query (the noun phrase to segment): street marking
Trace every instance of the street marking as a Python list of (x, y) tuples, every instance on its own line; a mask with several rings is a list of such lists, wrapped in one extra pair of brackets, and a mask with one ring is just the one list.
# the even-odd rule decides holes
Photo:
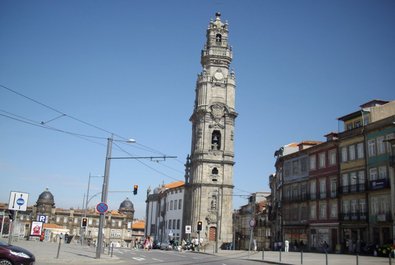
[(146, 258), (132, 257), (132, 259), (139, 261), (144, 261), (145, 259)]
[(153, 258), (152, 259), (159, 262), (163, 262), (164, 261), (159, 259)]

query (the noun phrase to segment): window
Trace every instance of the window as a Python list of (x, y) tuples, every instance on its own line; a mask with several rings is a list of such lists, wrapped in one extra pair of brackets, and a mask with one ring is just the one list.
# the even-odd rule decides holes
[(342, 184), (341, 182), (342, 191), (343, 193), (347, 193), (349, 190), (349, 186), (348, 188), (349, 183), (348, 178), (348, 174), (343, 174), (342, 177)]
[(311, 199), (315, 199), (316, 197), (316, 183), (317, 182), (314, 181), (310, 182), (310, 195)]
[(319, 219), (326, 219), (327, 217), (327, 203), (325, 202), (320, 202), (319, 205)]
[(377, 168), (370, 168), (369, 173), (369, 178), (371, 181), (376, 180), (377, 180), (378, 176), (377, 175)]
[(366, 210), (366, 203), (365, 199), (359, 199), (359, 213), (360, 211), (361, 215), (365, 215), (367, 211)]
[[(387, 142), (387, 152), (390, 154), (392, 154), (392, 150), (391, 143), (389, 142)], [(394, 133), (389, 133), (391, 134), (386, 135), (386, 140), (393, 139), (394, 139), (395, 135), (394, 137)]]
[(369, 157), (375, 156), (376, 154), (376, 143), (374, 139), (372, 139), (368, 141), (368, 153)]
[(350, 213), (350, 205), (348, 200), (344, 200), (342, 206), (342, 210), (343, 214), (347, 214), (346, 215)]
[(348, 156), (347, 147), (342, 147), (341, 150), (342, 158), (342, 162), (347, 162), (348, 158)]
[(222, 38), (221, 34), (216, 34), (216, 43), (221, 43), (222, 39)]
[(352, 215), (356, 215), (357, 211), (357, 201), (358, 200), (355, 199), (351, 200), (351, 211)]
[(178, 208), (179, 209), (183, 208), (182, 207), (182, 199), (179, 199)]
[(329, 158), (329, 165), (335, 165), (336, 163), (336, 149), (332, 149), (334, 150), (330, 150), (328, 154)]
[(168, 220), (168, 229), (171, 229), (171, 220)]
[(365, 189), (365, 173), (364, 171), (360, 171), (359, 170), (358, 175), (359, 191), (364, 191)]
[(176, 221), (177, 220), (173, 219), (173, 229), (176, 229)]
[(180, 219), (178, 219), (177, 222), (177, 228), (179, 231), (180, 227)]
[(322, 199), (326, 198), (326, 179), (324, 178), (325, 179), (321, 179), (319, 180), (320, 188), (320, 198)]
[(384, 136), (381, 136), (377, 138), (377, 154), (380, 155), (385, 153), (385, 147)]
[(310, 158), (310, 170), (315, 170), (316, 168), (316, 155), (311, 155)]
[(356, 172), (351, 172), (350, 175), (350, 186), (352, 192), (353, 190), (353, 192), (357, 191), (357, 179)]
[(173, 210), (173, 200), (171, 200), (170, 203), (170, 210)]
[(385, 166), (380, 166), (379, 169), (379, 179), (387, 179), (387, 167)]
[(330, 206), (330, 218), (337, 218), (338, 212), (338, 207), (337, 202), (332, 202)]
[(221, 148), (221, 135), (220, 131), (216, 130), (214, 130), (212, 134), (212, 142), (211, 142), (212, 144), (211, 149), (214, 150), (220, 150)]
[(310, 219), (316, 219), (316, 203), (311, 203), (310, 206)]
[(349, 148), (349, 160), (355, 160), (356, 155), (355, 152), (355, 145), (350, 145)]
[(364, 157), (364, 147), (363, 143), (358, 143), (357, 146), (357, 159), (363, 159)]
[(330, 188), (331, 198), (332, 198), (336, 197), (337, 193), (337, 182), (336, 178), (332, 179), (331, 180), (330, 185), (331, 183)]
[(218, 175), (218, 170), (215, 166), (215, 168), (213, 168), (212, 173), (214, 175)]
[(325, 162), (326, 156), (325, 158), (325, 153), (323, 152), (324, 153), (320, 153), (319, 156), (319, 168), (324, 168), (325, 166)]

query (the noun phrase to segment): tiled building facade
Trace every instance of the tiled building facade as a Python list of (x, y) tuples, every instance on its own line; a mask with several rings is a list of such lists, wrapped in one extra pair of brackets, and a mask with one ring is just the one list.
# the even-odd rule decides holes
[(321, 143), (308, 141), (285, 146), (276, 151), (276, 173), (269, 176), (269, 183), (271, 190), (269, 219), (272, 226), (272, 247), (278, 242), (283, 242), (287, 240), (298, 248), (302, 245), (309, 250), (321, 251), (325, 241), (328, 245), (329, 251), (348, 253), (361, 252), (367, 244), (385, 245), (394, 243), (394, 200), (395, 200), (393, 167), (391, 163), (393, 156), (390, 140), (395, 138), (395, 101), (384, 101), (374, 100), (360, 106), (361, 109), (337, 119), (344, 124), (344, 130), (339, 133), (331, 133), (326, 136), (326, 141)]

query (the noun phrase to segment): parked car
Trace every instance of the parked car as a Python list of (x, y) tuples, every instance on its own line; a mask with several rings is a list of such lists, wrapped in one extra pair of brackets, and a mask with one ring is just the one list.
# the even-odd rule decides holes
[(35, 257), (32, 253), (25, 249), (17, 246), (11, 245), (8, 244), (1, 241), (0, 242), (0, 264), (3, 265), (11, 265), (15, 264), (22, 265), (33, 265), (35, 262)]

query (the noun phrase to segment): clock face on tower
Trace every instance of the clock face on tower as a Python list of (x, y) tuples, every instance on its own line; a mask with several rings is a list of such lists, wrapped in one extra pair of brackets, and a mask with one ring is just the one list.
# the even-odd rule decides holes
[(221, 72), (217, 72), (214, 74), (214, 78), (217, 80), (222, 80), (223, 78), (223, 74)]

